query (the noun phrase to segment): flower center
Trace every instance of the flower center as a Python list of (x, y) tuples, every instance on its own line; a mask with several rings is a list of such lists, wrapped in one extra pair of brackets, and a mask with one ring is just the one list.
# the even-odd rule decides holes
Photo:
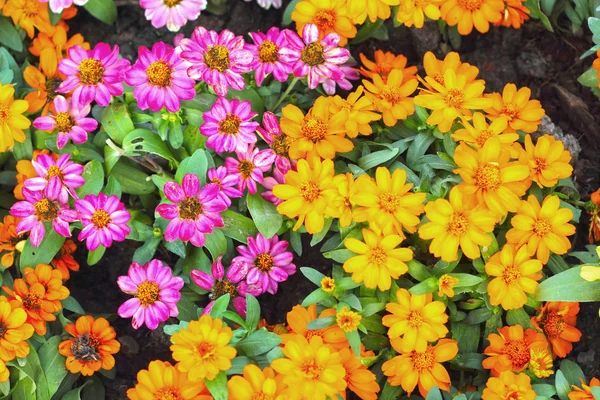
[(485, 0), (458, 0), (458, 5), (464, 9), (470, 11), (475, 11), (480, 9), (484, 1)]
[(97, 352), (99, 344), (99, 340), (93, 336), (91, 337), (86, 333), (77, 336), (77, 337), (71, 346), (71, 352), (76, 359), (83, 363), (90, 361), (100, 361), (101, 358)]
[(31, 311), (37, 312), (41, 309), (42, 301), (42, 297), (36, 293), (32, 292), (27, 293), (22, 299), (23, 305), (26, 310)]
[(148, 281), (144, 281), (138, 286), (137, 291), (135, 297), (137, 297), (141, 304), (141, 305), (145, 307), (154, 304), (157, 300), (159, 296), (160, 290), (158, 285), (156, 282)]
[(313, 23), (318, 27), (320, 32), (333, 30), (335, 25), (336, 19), (336, 15), (335, 11), (331, 10), (319, 10), (313, 18)]
[(420, 353), (420, 352), (413, 351), (411, 355), (414, 365), (414, 367), (419, 373), (431, 370), (435, 364), (435, 357), (433, 347), (429, 346), (428, 347), (425, 352)]
[(518, 106), (513, 103), (507, 103), (509, 104), (505, 104), (501, 112), (501, 114), (503, 114), (509, 117), (509, 120), (520, 117), (519, 116), (519, 110)]
[(323, 120), (319, 118), (309, 114), (304, 119), (302, 127), (302, 131), (303, 135), (314, 143), (324, 139), (327, 133), (327, 124)]
[(497, 135), (494, 131), (487, 129), (480, 131), (479, 136), (476, 141), (481, 146), (483, 146), (488, 139)]
[(221, 186), (221, 179), (217, 178), (219, 177), (215, 177), (211, 179), (211, 183), (216, 184), (220, 186)]
[(547, 165), (547, 161), (545, 158), (539, 157), (534, 157), (533, 162), (534, 160), (535, 167), (533, 168), (537, 174), (543, 173), (541, 172), (546, 169)]
[(369, 256), (369, 262), (381, 267), (385, 264), (387, 257), (385, 251), (379, 247), (374, 247), (376, 248), (371, 249)]
[(58, 204), (54, 201), (50, 200), (47, 198), (43, 198), (35, 203), (34, 206), (38, 220), (45, 222), (49, 222), (53, 221), (57, 218), (58, 214), (59, 208)]
[(547, 314), (543, 316), (540, 322), (545, 334), (550, 338), (558, 338), (565, 329), (566, 323), (562, 315), (560, 315), (557, 311), (551, 310)]
[(547, 350), (543, 350), (539, 351), (534, 349), (530, 349), (530, 353), (529, 370), (533, 372), (538, 378), (546, 378), (553, 374), (552, 359)]
[(111, 217), (110, 217), (109, 213), (104, 210), (100, 209), (97, 209), (93, 214), (91, 218), (91, 221), (93, 225), (94, 225), (99, 229), (105, 228), (111, 221)]
[(448, 232), (455, 236), (459, 237), (463, 237), (466, 233), (469, 226), (469, 222), (467, 218), (461, 213), (455, 213), (452, 218), (451, 222), (448, 226)]
[(497, 165), (489, 164), (485, 164), (478, 167), (475, 173), (474, 179), (476, 186), (478, 186), (483, 190), (494, 191), (498, 189), (502, 183), (500, 169)]
[(320, 330), (307, 330), (305, 334), (305, 337), (309, 343), (312, 337), (317, 336), (322, 337), (323, 335), (322, 331)]
[(393, 193), (388, 192), (382, 193), (379, 197), (379, 204), (381, 209), (388, 213), (392, 214), (396, 211), (400, 204), (400, 196)]
[(149, 66), (147, 67), (146, 72), (147, 73), (149, 82), (153, 85), (162, 87), (166, 87), (171, 85), (171, 75), (172, 71), (165, 61), (161, 59), (161, 60), (154, 62)]
[(544, 218), (539, 218), (534, 221), (533, 229), (532, 230), (535, 235), (543, 237), (552, 232), (552, 226), (550, 222), (546, 219)]
[(445, 86), (445, 81), (444, 77), (442, 73), (437, 73), (431, 76), (437, 83), (438, 83), (443, 86)]
[(55, 177), (55, 176), (60, 178), (62, 181), (63, 175), (61, 169), (57, 166), (50, 166), (47, 171), (47, 178)]
[(511, 388), (512, 389), (514, 390), (509, 390), (506, 396), (506, 400), (522, 400), (522, 397), (519, 395), (518, 388), (512, 388), (512, 385)]
[(329, 277), (325, 277), (320, 281), (321, 287), (321, 289), (326, 292), (329, 293), (333, 292), (335, 289), (335, 281), (333, 278)]
[(290, 144), (288, 136), (284, 134), (279, 134), (281, 135), (274, 136), (271, 146), (272, 150), (274, 151), (276, 155), (281, 156), (287, 157)]
[(314, 201), (319, 197), (321, 193), (321, 189), (319, 188), (317, 184), (311, 181), (312, 182), (303, 182), (300, 187), (300, 191), (305, 201), (312, 203)]
[(40, 6), (40, 2), (37, 0), (26, 0), (23, 6), (23, 11), (26, 16), (29, 17), (37, 16), (39, 14)]
[(243, 160), (239, 162), (238, 166), (238, 170), (241, 176), (244, 180), (246, 180), (250, 178), (255, 167), (253, 163), (251, 161), (247, 160)]
[(301, 53), (301, 61), (310, 66), (314, 66), (322, 64), (325, 62), (323, 45), (319, 42), (314, 42), (305, 46)]
[(530, 360), (530, 353), (528, 345), (522, 340), (509, 340), (505, 342), (504, 353), (509, 356), (515, 369), (520, 369), (524, 367)]
[(0, 338), (4, 338), (4, 336), (8, 328), (6, 326), (3, 322), (0, 322)]
[(412, 311), (411, 311), (408, 317), (408, 322), (410, 326), (417, 328), (421, 326), (424, 320), (422, 313), (418, 311), (414, 310)]
[(197, 350), (198, 352), (200, 357), (205, 360), (213, 359), (214, 357), (214, 351), (216, 346), (213, 344), (206, 342), (202, 342), (198, 345)]
[(259, 45), (258, 52), (260, 62), (265, 63), (276, 63), (279, 59), (278, 55), (279, 47), (275, 43), (269, 40), (265, 40)]
[(55, 118), (56, 122), (56, 126), (58, 130), (58, 132), (70, 132), (74, 124), (74, 121), (70, 113), (66, 112), (60, 112), (56, 114)]
[(9, 108), (4, 105), (0, 104), (0, 125), (3, 125), (8, 123), (11, 118), (11, 113), (9, 109)]
[[(153, 396), (155, 400), (181, 400), (183, 399), (179, 393), (179, 389), (172, 387), (166, 387), (160, 389), (155, 392)], [(166, 1), (181, 1), (179, 0), (163, 0)]]
[(464, 100), (464, 95), (462, 91), (458, 89), (449, 89), (445, 97), (445, 100), (448, 106), (451, 107), (458, 108), (462, 107)]
[(242, 121), (239, 117), (233, 114), (228, 114), (226, 118), (219, 122), (219, 129), (222, 133), (229, 134), (233, 135), (239, 133), (239, 129)]
[(199, 215), (203, 213), (202, 205), (197, 198), (193, 197), (185, 197), (179, 204), (179, 214), (182, 219), (186, 219), (195, 220)]
[(304, 373), (305, 377), (311, 380), (319, 380), (320, 375), (323, 371), (323, 367), (318, 364), (315, 360), (307, 360), (301, 364), (300, 369)]
[(84, 84), (89, 85), (96, 85), (101, 82), (104, 72), (105, 71), (101, 62), (95, 59), (91, 58), (87, 58), (82, 60), (79, 66), (79, 73), (80, 79)]
[(397, 87), (390, 86), (386, 84), (382, 88), (380, 96), (387, 101), (392, 104), (396, 104), (402, 100), (402, 97)]
[(220, 45), (213, 45), (208, 48), (204, 55), (204, 62), (210, 69), (215, 70), (219, 72), (223, 72), (229, 68), (230, 61), (229, 56), (230, 53), (226, 46)]
[(215, 300), (225, 294), (229, 293), (232, 299), (236, 294), (236, 287), (233, 283), (226, 279), (222, 279), (215, 282), (212, 293), (208, 296), (211, 300)]
[(174, 7), (182, 2), (182, 0), (163, 0), (163, 4), (168, 7)]
[(503, 272), (502, 277), (504, 281), (508, 284), (509, 284), (513, 283), (517, 281), (521, 278), (521, 274), (520, 270), (517, 266), (511, 265), (507, 266), (506, 266)]
[(45, 85), (49, 100), (53, 100), (57, 93), (56, 94), (56, 89), (57, 89), (61, 82), (61, 80), (60, 79), (52, 78), (47, 78), (46, 81)]
[(254, 265), (262, 272), (266, 272), (265, 273), (270, 271), (274, 265), (274, 261), (273, 257), (269, 254), (265, 253), (261, 253), (256, 257), (254, 261)]

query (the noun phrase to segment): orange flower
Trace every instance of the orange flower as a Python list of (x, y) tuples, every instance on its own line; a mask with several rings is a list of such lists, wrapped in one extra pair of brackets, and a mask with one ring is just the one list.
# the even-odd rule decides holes
[(408, 116), (414, 114), (415, 110), (412, 95), (417, 88), (418, 82), (416, 78), (405, 79), (403, 70), (393, 69), (385, 80), (378, 74), (373, 74), (371, 78), (373, 82), (366, 80), (361, 81), (367, 90), (366, 94), (372, 101), (376, 110), (382, 114), (384, 124), (390, 127), (396, 125), (397, 121), (406, 119)]
[(69, 270), (74, 271), (79, 271), (79, 263), (73, 258), (72, 254), (76, 251), (77, 247), (73, 240), (67, 239), (63, 244), (61, 248), (58, 253), (51, 262), (51, 263), (61, 274), (63, 282), (70, 279), (70, 275)]
[(494, 377), (489, 378), (483, 391), (481, 398), (483, 400), (512, 400), (516, 399), (521, 400), (534, 400), (537, 396), (534, 390), (532, 389), (529, 376), (524, 373), (515, 374), (509, 371), (504, 371), (498, 378)]
[(519, 139), (519, 135), (515, 132), (509, 133), (504, 133), (508, 123), (506, 118), (499, 118), (495, 120), (490, 124), (486, 123), (485, 115), (479, 112), (475, 112), (473, 115), (473, 125), (469, 124), (467, 118), (463, 118), (462, 121), (463, 129), (456, 130), (451, 136), (456, 141), (463, 141), (473, 146), (478, 149), (482, 147), (489, 138), (497, 137), (502, 145), (510, 145)]
[(484, 110), (491, 120), (504, 116), (508, 117), (509, 125), (509, 129), (513, 131), (520, 130), (529, 133), (535, 132), (540, 124), (545, 112), (538, 100), (530, 100), (531, 94), (531, 90), (526, 87), (522, 87), (517, 92), (516, 85), (511, 83), (504, 86), (503, 93), (492, 93), (485, 96), (493, 100), (493, 106)]
[(340, 37), (340, 46), (346, 46), (348, 39), (356, 36), (357, 30), (349, 15), (348, 9), (347, 0), (329, 0), (325, 2), (321, 0), (301, 0), (295, 7), (291, 15), (291, 19), (296, 22), (296, 27), (298, 34), (302, 34), (304, 26), (309, 22), (317, 26), (321, 38), (327, 34), (333, 32), (337, 33)]
[(512, 27), (516, 29), (520, 28), (524, 21), (529, 20), (529, 16), (530, 10), (522, 4), (527, 0), (504, 0), (504, 7), (503, 18), (494, 25), (501, 25), (507, 27)]
[(438, 283), (438, 296), (441, 297), (445, 295), (449, 298), (451, 298), (455, 295), (454, 290), (454, 286), (460, 281), (455, 277), (451, 276), (446, 273), (439, 278)]
[(441, 14), (439, 6), (444, 2), (441, 0), (402, 0), (399, 6), (396, 16), (396, 21), (410, 28), (414, 25), (417, 28), (421, 28), (424, 26), (425, 16), (432, 20), (439, 20)]
[(17, 357), (24, 358), (29, 354), (30, 348), (27, 340), (32, 337), (34, 330), (32, 326), (26, 322), (27, 318), (27, 314), (23, 308), (16, 304), (11, 304), (5, 296), (0, 296), (0, 358), (1, 362), (7, 362)]
[(385, 52), (381, 50), (376, 50), (374, 53), (374, 61), (369, 60), (364, 54), (360, 54), (361, 63), (363, 64), (364, 68), (360, 68), (359, 71), (362, 75), (368, 78), (372, 78), (374, 74), (378, 74), (385, 81), (392, 70), (396, 69), (403, 71), (403, 78), (404, 82), (414, 79), (418, 70), (416, 66), (407, 67), (408, 60), (403, 54), (397, 55), (390, 52)]
[(504, 9), (504, 2), (501, 0), (448, 0), (441, 6), (441, 15), (450, 27), (458, 25), (458, 32), (462, 35), (467, 35), (471, 33), (473, 28), (482, 33), (489, 32), (490, 23), (496, 23), (502, 19), (502, 13)]
[(531, 321), (537, 329), (541, 329), (552, 346), (553, 358), (557, 356), (563, 358), (572, 351), (572, 343), (579, 341), (582, 335), (580, 331), (575, 327), (578, 312), (580, 308), (579, 303), (573, 302), (547, 302), (540, 310), (537, 316), (532, 317)]
[(3, 15), (12, 18), (14, 25), (18, 25), (26, 31), (29, 38), (34, 38), (34, 29), (36, 28), (41, 32), (52, 32), (53, 28), (49, 18), (48, 5), (37, 0), (7, 0), (6, 5), (2, 8)]
[[(291, 311), (287, 313), (287, 320), (289, 333), (281, 335), (284, 344), (298, 334), (303, 336), (309, 341), (314, 336), (318, 336), (322, 337), (324, 343), (330, 345), (338, 351), (349, 346), (343, 330), (336, 323), (329, 327), (321, 329), (313, 330), (308, 329), (307, 326), (311, 321), (317, 319), (317, 310), (316, 303), (305, 308), (300, 305), (294, 306)], [(336, 317), (336, 310), (332, 308), (321, 311), (318, 318), (331, 317)]]
[[(33, 167), (31, 160), (19, 160), (16, 165), (17, 175), (16, 174), (17, 184), (13, 191), (15, 198), (19, 200), (24, 200), (22, 192), (24, 185), (24, 181), (37, 176), (37, 173)], [(48, 149), (41, 150), (33, 150), (33, 160), (37, 160), (39, 154), (51, 155), (55, 161), (59, 158), (59, 154), (51, 153)]]
[[(346, 371), (345, 379), (347, 384), (347, 389), (355, 393), (360, 398), (364, 400), (377, 400), (377, 394), (380, 390), (374, 373), (367, 369), (354, 354), (350, 349), (346, 348), (339, 351), (339, 353), (343, 367)], [(340, 393), (343, 399), (346, 399), (346, 390)]]
[(35, 112), (43, 108), (42, 115), (46, 115), (49, 109), (54, 112), (52, 101), (57, 93), (56, 90), (62, 81), (55, 76), (50, 76), (46, 77), (43, 73), (33, 66), (27, 66), (23, 73), (23, 77), (27, 84), (35, 90), (30, 92), (25, 96), (25, 100), (29, 102), (29, 106), (26, 112)]
[(15, 252), (16, 248), (15, 247), (18, 242), (23, 239), (16, 233), (16, 225), (18, 221), (13, 215), (6, 215), (0, 225), (0, 251), (5, 252), (2, 256), (0, 263), (3, 266), (7, 268), (13, 265)]
[[(67, 56), (68, 49), (76, 45), (80, 45), (86, 50), (90, 49), (89, 43), (85, 41), (81, 34), (76, 34), (67, 40), (67, 33), (68, 27), (62, 24), (58, 24), (54, 32), (50, 34), (48, 33), (40, 33), (33, 40), (29, 50), (32, 54), (40, 58), (40, 68), (46, 76), (65, 78), (57, 69), (59, 61)], [(65, 10), (64, 16), (67, 10)]]
[(537, 183), (539, 187), (552, 187), (556, 185), (558, 180), (570, 177), (574, 168), (570, 165), (571, 157), (570, 152), (564, 148), (563, 142), (546, 133), (537, 139), (536, 145), (534, 146), (530, 135), (525, 135), (525, 149), (520, 151), (519, 161), (530, 168), (530, 179)]
[(228, 400), (256, 400), (280, 399), (282, 391), (286, 389), (286, 385), (284, 384), (282, 375), (276, 375), (274, 370), (270, 367), (265, 367), (263, 371), (257, 366), (253, 364), (247, 364), (243, 369), (242, 376), (233, 376), (227, 383), (229, 394)]
[[(445, 86), (444, 74), (446, 70), (453, 70), (458, 77), (460, 75), (466, 77), (466, 83), (473, 83), (479, 72), (478, 68), (468, 63), (461, 62), (459, 54), (456, 52), (451, 52), (447, 54), (443, 60), (438, 60), (432, 52), (428, 51), (424, 56), (423, 61), (424, 68), (426, 75), (431, 78), (439, 84)], [(436, 90), (425, 81), (421, 81), (430, 91), (435, 92)], [(483, 80), (476, 81), (485, 84)]]
[(115, 360), (113, 356), (120, 350), (120, 344), (116, 339), (116, 333), (107, 320), (103, 318), (94, 319), (92, 316), (87, 315), (79, 317), (75, 323), (65, 325), (65, 331), (70, 334), (73, 338), (61, 342), (58, 349), (60, 354), (67, 357), (65, 366), (71, 373), (75, 374), (80, 373), (84, 376), (90, 376), (100, 369), (111, 370), (115, 364)]
[(548, 349), (548, 344), (543, 334), (533, 329), (528, 329), (524, 331), (522, 325), (516, 325), (499, 328), (498, 334), (494, 333), (488, 335), (489, 346), (484, 350), (484, 354), (488, 356), (483, 362), (483, 367), (491, 370), (493, 376), (499, 376), (500, 372), (509, 371), (520, 372), (528, 366), (531, 358), (531, 350), (542, 351)]
[(568, 393), (569, 400), (595, 400), (595, 398), (591, 391), (592, 387), (600, 386), (600, 379), (593, 377), (591, 380), (589, 385), (586, 385), (584, 381), (580, 378), (581, 384), (581, 388), (571, 384), (572, 391)]

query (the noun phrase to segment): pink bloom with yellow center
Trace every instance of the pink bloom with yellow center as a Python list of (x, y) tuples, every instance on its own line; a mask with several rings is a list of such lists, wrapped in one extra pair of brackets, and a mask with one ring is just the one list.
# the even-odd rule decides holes
[(259, 32), (251, 32), (249, 33), (255, 44), (247, 44), (246, 48), (252, 52), (254, 57), (252, 68), (255, 72), (256, 85), (260, 86), (267, 75), (272, 73), (274, 78), (279, 81), (285, 82), (292, 70), (290, 64), (282, 62), (279, 57), (279, 50), (287, 46), (287, 41), (284, 31), (280, 31), (278, 27), (272, 27), (266, 34)]
[(225, 160), (225, 165), (228, 173), (238, 177), (238, 189), (243, 192), (247, 189), (249, 193), (253, 194), (257, 192), (257, 187), (256, 183), (263, 183), (263, 173), (268, 171), (273, 163), (274, 159), (274, 155), (267, 150), (260, 150), (251, 145), (246, 152), (236, 152), (237, 158), (227, 157)]
[(91, 194), (75, 202), (75, 207), (79, 214), (83, 228), (78, 237), (80, 241), (86, 240), (86, 247), (91, 251), (95, 250), (101, 245), (108, 248), (112, 245), (113, 241), (122, 242), (130, 232), (130, 228), (127, 224), (131, 217), (130, 213), (126, 209), (124, 204), (114, 195), (108, 196), (100, 192), (98, 196)]
[(200, 131), (203, 135), (208, 137), (206, 146), (213, 149), (218, 153), (239, 151), (244, 152), (247, 150), (249, 145), (256, 143), (257, 139), (255, 132), (260, 125), (252, 120), (258, 113), (251, 111), (251, 103), (248, 101), (229, 100), (223, 97), (219, 97), (208, 112), (203, 114), (204, 124), (200, 127)]
[(54, 192), (59, 191), (59, 202), (67, 203), (70, 192), (75, 198), (77, 194), (72, 190), (85, 184), (85, 180), (81, 175), (84, 169), (82, 165), (73, 162), (69, 160), (70, 154), (63, 154), (55, 161), (53, 157), (45, 154), (41, 154), (32, 160), (32, 165), (38, 176), (25, 180), (24, 187), (32, 191), (40, 191), (44, 190), (47, 197), (48, 192)]

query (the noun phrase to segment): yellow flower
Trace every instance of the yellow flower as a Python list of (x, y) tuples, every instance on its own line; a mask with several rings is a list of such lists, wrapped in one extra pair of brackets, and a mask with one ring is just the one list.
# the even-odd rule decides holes
[(415, 351), (422, 353), (426, 352), (428, 342), (434, 342), (441, 338), (445, 337), (448, 331), (445, 325), (448, 321), (448, 317), (445, 313), (446, 307), (441, 301), (432, 301), (432, 294), (412, 295), (405, 289), (399, 289), (396, 293), (396, 298), (399, 303), (388, 303), (385, 308), (390, 314), (384, 316), (382, 322), (384, 326), (389, 327), (388, 334), (391, 340), (402, 336), (402, 343), (398, 350), (404, 353)]
[(331, 293), (335, 290), (336, 284), (335, 286), (335, 281), (333, 278), (329, 277), (323, 277), (320, 282), (322, 290), (327, 293)]
[(309, 342), (303, 335), (294, 335), (285, 345), (282, 350), (285, 357), (274, 360), (271, 365), (274, 370), (283, 376), (283, 381), (288, 387), (282, 394), (282, 398), (293, 400), (325, 399), (326, 397), (335, 398), (337, 393), (344, 390), (347, 385), (345, 379), (346, 371), (342, 365), (340, 355), (329, 346), (324, 344), (321, 336), (312, 336)]
[(30, 348), (27, 342), (32, 336), (34, 332), (33, 326), (26, 321), (28, 317), (27, 313), (18, 302), (9, 302), (6, 297), (0, 295), (0, 362), (4, 363), (12, 360), (17, 357), (24, 358), (29, 354)]
[(474, 26), (477, 31), (484, 33), (489, 32), (490, 22), (495, 23), (501, 21), (505, 3), (501, 0), (446, 0), (441, 8), (441, 16), (446, 21), (449, 26), (457, 26), (458, 32), (462, 35), (467, 35), (471, 33)]
[(534, 400), (537, 396), (534, 390), (532, 389), (529, 376), (524, 373), (520, 373), (516, 374), (510, 371), (506, 371), (501, 373), (499, 377), (490, 377), (486, 383), (486, 387), (483, 391), (481, 398), (483, 400), (512, 400), (516, 399), (521, 400)]
[(232, 330), (228, 327), (223, 327), (222, 319), (214, 319), (209, 315), (202, 315), (199, 320), (190, 322), (187, 328), (183, 329), (172, 335), (170, 348), (174, 360), (178, 361), (177, 368), (182, 372), (188, 372), (188, 379), (193, 382), (206, 379), (212, 380), (222, 371), (226, 371), (232, 367), (231, 360), (235, 357), (237, 352), (235, 348), (228, 345), (232, 337)]
[(438, 283), (438, 296), (441, 297), (445, 295), (449, 298), (454, 297), (454, 286), (460, 281), (455, 277), (445, 274), (439, 278)]
[(296, 22), (296, 26), (297, 32), (301, 35), (304, 27), (308, 22), (317, 25), (321, 38), (327, 34), (333, 32), (337, 33), (340, 37), (340, 46), (346, 46), (348, 39), (356, 36), (357, 30), (352, 21), (348, 11), (347, 0), (303, 0), (296, 4), (291, 16), (292, 20)]
[(320, 160), (315, 158), (310, 166), (307, 160), (300, 159), (297, 165), (297, 171), (289, 170), (285, 176), (285, 184), (279, 184), (273, 187), (273, 194), (284, 201), (276, 207), (278, 212), (291, 218), (298, 218), (293, 230), (297, 230), (304, 223), (308, 233), (312, 234), (321, 232), (324, 226), (324, 216), (336, 216), (337, 212), (333, 206), (338, 193), (333, 182), (334, 166), (331, 160)]
[(570, 164), (571, 158), (569, 151), (565, 150), (562, 141), (556, 139), (552, 136), (547, 134), (538, 138), (535, 147), (533, 144), (530, 135), (526, 135), (525, 140), (525, 149), (521, 151), (519, 161), (530, 168), (530, 178), (541, 187), (552, 187), (556, 185), (559, 179), (568, 178), (573, 173), (573, 168)]
[(376, 113), (372, 100), (368, 96), (363, 96), (364, 90), (364, 86), (358, 86), (357, 90), (349, 94), (345, 100), (338, 95), (332, 98), (330, 102), (330, 111), (333, 116), (345, 109), (348, 113), (344, 126), (346, 135), (351, 138), (356, 138), (358, 134), (365, 135), (371, 135), (373, 131), (370, 125), (371, 122), (381, 119), (381, 115)]
[(348, 4), (349, 14), (354, 24), (363, 24), (368, 17), (371, 23), (375, 23), (377, 19), (386, 20), (391, 17), (391, 11), (390, 6), (397, 6), (400, 0), (348, 0)]
[(51, 34), (54, 28), (50, 22), (48, 9), (48, 5), (38, 0), (7, 0), (6, 4), (2, 9), (3, 15), (12, 18), (14, 25), (18, 25), (25, 30), (29, 38), (33, 38), (35, 27), (41, 32)]
[(421, 28), (424, 26), (425, 16), (432, 20), (438, 20), (441, 15), (439, 6), (444, 2), (441, 0), (402, 0), (396, 16), (396, 20), (408, 27), (412, 27), (413, 25), (417, 28)]
[(334, 114), (329, 111), (329, 97), (319, 97), (305, 116), (296, 105), (288, 105), (283, 108), (280, 122), (283, 133), (287, 135), (290, 141), (289, 154), (292, 159), (307, 158), (317, 156), (323, 159), (333, 159), (337, 152), (347, 152), (352, 150), (354, 146), (350, 140), (344, 137), (345, 123), (348, 118), (348, 113), (345, 109)]
[(500, 218), (504, 216), (509, 212), (516, 212), (520, 205), (520, 197), (524, 195), (528, 187), (523, 181), (529, 176), (529, 169), (523, 164), (516, 162), (510, 162), (510, 153), (502, 150), (499, 138), (489, 138), (480, 150), (475, 150), (466, 144), (462, 143), (455, 149), (454, 160), (459, 168), (454, 171), (464, 180), (457, 187), (465, 197), (480, 205), (484, 205)]
[(392, 234), (384, 235), (379, 232), (368, 229), (363, 229), (362, 231), (364, 242), (354, 238), (349, 238), (344, 241), (345, 247), (357, 255), (346, 260), (343, 265), (344, 270), (348, 273), (352, 274), (352, 280), (357, 283), (363, 282), (366, 287), (372, 289), (377, 287), (383, 291), (388, 290), (391, 286), (391, 279), (397, 279), (408, 271), (408, 267), (405, 262), (410, 261), (413, 255), (412, 250), (405, 248), (397, 248), (403, 239), (401, 236)]
[(480, 246), (489, 246), (492, 242), (492, 238), (487, 234), (493, 231), (496, 219), (485, 209), (474, 209), (463, 202), (463, 196), (456, 186), (450, 191), (449, 200), (440, 199), (427, 203), (425, 210), (429, 222), (421, 226), (418, 231), (421, 238), (426, 240), (433, 239), (429, 247), (430, 252), (444, 261), (451, 262), (458, 259), (458, 250), (459, 246), (468, 258), (475, 259), (480, 257)]
[(503, 115), (509, 118), (509, 128), (513, 131), (520, 130), (529, 133), (535, 132), (540, 124), (545, 112), (538, 100), (530, 100), (531, 94), (531, 90), (526, 87), (520, 88), (517, 92), (516, 85), (511, 83), (505, 85), (502, 94), (498, 93), (493, 93), (485, 96), (493, 101), (492, 105), (485, 110), (489, 118), (493, 120)]
[(227, 383), (229, 394), (229, 400), (281, 399), (281, 394), (286, 387), (284, 384), (280, 375), (276, 376), (274, 370), (270, 367), (265, 367), (263, 371), (257, 366), (253, 364), (249, 364), (243, 367), (242, 376), (233, 376)]
[(357, 330), (361, 320), (362, 320), (362, 316), (355, 311), (349, 310), (347, 306), (343, 306), (342, 309), (337, 312), (336, 317), (336, 322), (339, 327), (345, 332), (352, 332)]
[(404, 80), (404, 71), (395, 69), (390, 72), (390, 73), (385, 81), (379, 74), (372, 74), (373, 83), (367, 80), (362, 81), (367, 91), (366, 96), (371, 99), (377, 111), (381, 113), (383, 117), (383, 121), (386, 126), (394, 126), (398, 120), (406, 119), (410, 115), (414, 114), (415, 110), (412, 97), (408, 97), (417, 89), (418, 83), (417, 79), (413, 78), (407, 81)]
[(334, 201), (334, 205), (338, 212), (339, 216), (339, 225), (342, 227), (347, 227), (351, 225), (353, 218), (353, 203), (351, 202), (351, 198), (356, 191), (353, 174), (350, 171), (345, 174), (341, 174), (334, 177), (334, 185), (337, 189), (339, 194)]
[(29, 128), (32, 123), (29, 119), (22, 115), (28, 108), (28, 102), (24, 100), (14, 100), (15, 91), (13, 85), (8, 84), (3, 86), (0, 82), (0, 152), (4, 152), (13, 147), (15, 142), (22, 143), (27, 139), (23, 130)]
[(359, 176), (355, 182), (356, 187), (361, 189), (351, 199), (354, 204), (360, 207), (354, 211), (354, 222), (363, 222), (368, 221), (371, 228), (377, 228), (385, 234), (395, 234), (403, 237), (402, 228), (411, 233), (416, 232), (416, 227), (420, 222), (418, 216), (423, 213), (426, 194), (409, 192), (413, 185), (412, 183), (406, 183), (406, 171), (398, 167), (390, 176), (390, 171), (385, 167), (377, 167), (375, 180), (366, 174)]
[(463, 128), (455, 131), (451, 136), (456, 141), (463, 141), (473, 146), (477, 149), (481, 148), (490, 137), (497, 137), (502, 145), (510, 145), (519, 139), (519, 135), (514, 132), (508, 133), (504, 133), (508, 123), (506, 118), (498, 118), (488, 125), (484, 114), (476, 111), (473, 115), (473, 125), (469, 124), (468, 120), (465, 118), (462, 119)]
[[(438, 60), (432, 52), (428, 51), (424, 56), (423, 60), (423, 64), (426, 75), (438, 83), (443, 86), (445, 85), (444, 76), (445, 71), (450, 69), (454, 71), (457, 76), (461, 75), (465, 76), (467, 84), (474, 82), (479, 72), (478, 68), (467, 63), (462, 63), (459, 54), (456, 52), (451, 52), (447, 54), (443, 60)], [(431, 92), (435, 92), (437, 90), (429, 85), (426, 79), (423, 83)], [(485, 84), (484, 80), (478, 80), (480, 83)]]
[(425, 76), (425, 82), (435, 90), (422, 89), (420, 94), (414, 98), (414, 104), (426, 108), (433, 110), (427, 120), (427, 124), (437, 126), (442, 133), (450, 131), (452, 125), (457, 117), (470, 116), (471, 114), (470, 110), (489, 108), (492, 104), (492, 100), (483, 97), (483, 93), (485, 86), (482, 81), (476, 81), (469, 83), (465, 75), (457, 75), (453, 69), (448, 69), (443, 73), (444, 81), (442, 85), (430, 76)]
[(535, 253), (537, 258), (543, 263), (547, 263), (551, 252), (560, 255), (566, 254), (571, 247), (571, 243), (567, 237), (575, 234), (575, 226), (568, 223), (573, 217), (573, 212), (567, 208), (560, 208), (560, 199), (555, 195), (546, 196), (541, 205), (534, 195), (529, 195), (527, 201), (523, 200), (517, 213), (511, 220), (512, 228), (506, 233), (506, 242), (515, 244), (519, 247), (526, 246), (528, 255), (532, 257)]
[(528, 369), (533, 374), (540, 379), (547, 378), (553, 374), (554, 375), (552, 358), (547, 350), (537, 350), (532, 348), (530, 351), (530, 359)]
[(359, 72), (364, 76), (370, 78), (375, 74), (379, 74), (385, 83), (390, 72), (396, 69), (403, 71), (403, 83), (416, 78), (416, 74), (418, 70), (416, 66), (407, 67), (408, 58), (401, 54), (397, 55), (393, 53), (380, 50), (375, 50), (374, 55), (374, 61), (369, 60), (364, 54), (360, 53), (360, 58), (361, 62), (365, 68), (360, 68)]

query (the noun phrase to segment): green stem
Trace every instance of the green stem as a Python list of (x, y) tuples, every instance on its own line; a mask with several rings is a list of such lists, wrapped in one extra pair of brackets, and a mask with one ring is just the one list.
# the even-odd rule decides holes
[(299, 77), (294, 77), (294, 78), (287, 88), (285, 92), (281, 95), (272, 110), (273, 112), (279, 107), (282, 102), (289, 94), (296, 84), (300, 79)]

